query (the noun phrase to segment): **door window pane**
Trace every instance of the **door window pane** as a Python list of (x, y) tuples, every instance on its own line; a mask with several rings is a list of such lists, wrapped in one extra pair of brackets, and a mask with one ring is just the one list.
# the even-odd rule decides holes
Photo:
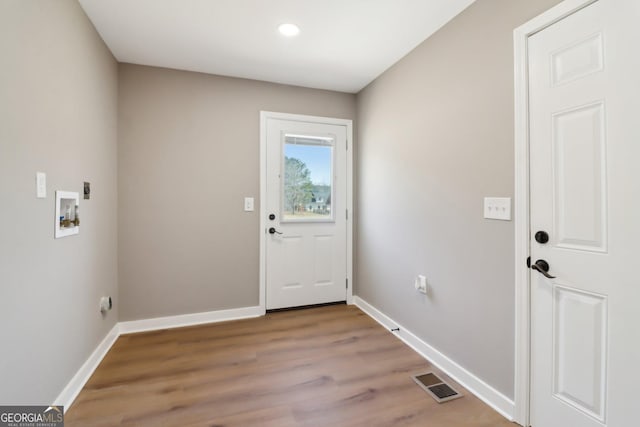
[(334, 138), (293, 135), (285, 135), (283, 173), (282, 221), (320, 221), (333, 220), (331, 201), (332, 200), (333, 154)]

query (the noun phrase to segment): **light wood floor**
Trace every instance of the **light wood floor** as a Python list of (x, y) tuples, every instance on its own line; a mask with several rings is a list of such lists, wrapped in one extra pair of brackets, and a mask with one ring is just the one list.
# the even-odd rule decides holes
[(484, 426), (488, 427), (515, 426), (462, 388), (465, 397), (439, 405), (412, 381), (409, 375), (433, 369), (426, 361), (377, 323), (353, 306), (338, 305), (302, 310), (272, 313), (260, 318), (121, 336), (114, 345), (65, 416), (67, 426), (301, 426), (422, 426), (437, 427)]

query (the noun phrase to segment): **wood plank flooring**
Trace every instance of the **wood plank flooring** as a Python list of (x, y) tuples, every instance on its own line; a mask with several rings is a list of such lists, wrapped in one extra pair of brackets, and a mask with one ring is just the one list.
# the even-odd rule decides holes
[[(310, 309), (272, 313), (260, 318), (120, 336), (65, 416), (66, 426), (275, 426), (368, 426), (490, 427), (515, 426), (440, 372), (356, 307), (338, 305)], [(439, 405), (412, 381), (409, 375), (433, 369), (464, 393), (464, 397)]]

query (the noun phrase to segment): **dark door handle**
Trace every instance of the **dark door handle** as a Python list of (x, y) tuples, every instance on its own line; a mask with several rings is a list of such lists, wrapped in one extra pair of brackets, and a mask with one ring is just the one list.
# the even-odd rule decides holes
[(532, 266), (531, 264), (531, 269), (533, 269), (537, 271), (549, 279), (552, 279), (557, 278), (556, 277), (549, 274), (548, 272), (550, 268), (548, 263), (544, 260), (542, 259), (538, 259)]
[(273, 227), (272, 227), (268, 229), (269, 234), (280, 234), (280, 235), (284, 233), (278, 231)]

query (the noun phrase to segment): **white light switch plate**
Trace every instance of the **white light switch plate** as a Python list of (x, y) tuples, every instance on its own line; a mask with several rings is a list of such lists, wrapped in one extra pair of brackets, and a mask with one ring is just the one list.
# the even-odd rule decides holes
[(504, 220), (511, 221), (511, 198), (489, 197), (484, 197), (484, 218), (491, 219)]
[(245, 197), (244, 200), (244, 211), (254, 211), (254, 198), (252, 197)]
[(36, 172), (36, 176), (37, 198), (46, 198), (46, 174), (41, 172)]

